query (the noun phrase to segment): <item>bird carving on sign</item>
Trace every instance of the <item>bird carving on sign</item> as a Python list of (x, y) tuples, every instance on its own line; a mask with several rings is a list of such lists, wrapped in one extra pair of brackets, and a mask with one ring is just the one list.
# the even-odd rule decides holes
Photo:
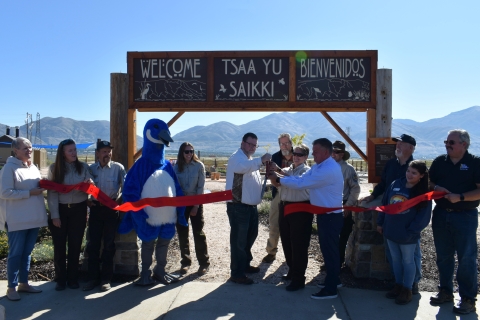
[(321, 90), (319, 88), (313, 87), (313, 88), (315, 92), (315, 97), (318, 98), (317, 93), (321, 93)]
[(226, 90), (223, 84), (220, 84), (220, 85), (221, 88), (218, 90), (224, 93), (226, 92)]
[(280, 84), (285, 85), (284, 77), (283, 79), (282, 77), (279, 81)]
[(146, 99), (146, 96), (149, 90), (150, 86), (150, 85), (148, 82), (142, 91), (141, 94), (141, 99), (144, 100)]

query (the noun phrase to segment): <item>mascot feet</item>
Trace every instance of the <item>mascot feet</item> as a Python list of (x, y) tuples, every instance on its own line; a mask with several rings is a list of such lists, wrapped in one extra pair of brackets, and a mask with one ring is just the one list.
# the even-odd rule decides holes
[(149, 269), (147, 274), (147, 272), (142, 272), (139, 278), (136, 280), (134, 282), (135, 285), (144, 286), (152, 285), (156, 282), (152, 279), (150, 270)]
[(172, 283), (178, 282), (180, 279), (180, 275), (168, 273), (166, 273), (162, 275), (158, 274), (155, 274), (153, 275), (154, 279), (165, 285), (168, 285)]

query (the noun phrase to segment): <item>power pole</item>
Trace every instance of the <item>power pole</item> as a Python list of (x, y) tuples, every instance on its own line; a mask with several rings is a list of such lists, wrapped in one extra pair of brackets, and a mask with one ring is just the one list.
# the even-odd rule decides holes
[(38, 144), (41, 143), (40, 123), (40, 113), (37, 112), (35, 125), (36, 125), (35, 142), (34, 144)]
[(27, 116), (25, 121), (26, 125), (26, 138), (31, 141), (32, 139), (32, 126), (33, 128), (32, 114), (29, 114), (27, 111)]

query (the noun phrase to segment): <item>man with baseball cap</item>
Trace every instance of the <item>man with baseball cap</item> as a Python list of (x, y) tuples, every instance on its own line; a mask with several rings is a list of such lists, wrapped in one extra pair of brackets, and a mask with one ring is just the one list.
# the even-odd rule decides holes
[[(383, 194), (386, 189), (391, 185), (393, 181), (403, 177), (405, 177), (408, 166), (413, 159), (412, 155), (416, 146), (416, 142), (415, 138), (407, 134), (403, 134), (399, 137), (392, 137), (392, 140), (396, 142), (395, 157), (389, 160), (386, 164), (383, 170), (380, 183), (375, 186), (373, 191), (370, 196), (360, 199), (360, 201), (366, 201), (367, 203), (372, 201), (379, 196)], [(412, 290), (412, 294), (418, 294), (418, 283), (422, 276), (421, 271), (421, 261), (420, 240), (419, 238), (415, 251), (415, 257), (416, 273)], [(386, 254), (390, 266), (392, 265), (391, 255), (387, 245), (385, 245)], [(377, 231), (381, 233), (383, 232), (382, 227), (377, 226)]]
[[(89, 240), (86, 248), (86, 252), (88, 256), (88, 282), (83, 288), (84, 291), (89, 291), (95, 288), (96, 286), (101, 285), (101, 291), (107, 291), (111, 288), (110, 283), (113, 276), (113, 260), (115, 253), (115, 244), (114, 240), (118, 223), (119, 213), (107, 207), (92, 197), (88, 202), (90, 209), (90, 213), (88, 221), (88, 232)], [(108, 196), (118, 203), (121, 203), (121, 191), (126, 173), (123, 165), (117, 162), (111, 161), (113, 148), (109, 141), (98, 141), (96, 151), (97, 162), (89, 166), (95, 185)], [(100, 255), (100, 253), (103, 238), (103, 251)], [(102, 264), (100, 273), (100, 260)]]
[[(352, 165), (349, 164), (345, 161), (350, 158), (350, 154), (346, 149), (345, 144), (341, 141), (335, 141), (333, 144), (333, 149), (332, 158), (340, 165), (344, 179), (343, 198), (343, 206), (355, 206), (357, 202), (361, 190), (358, 177), (355, 170)], [(339, 245), (340, 257), (340, 268), (345, 261), (345, 251), (349, 236), (352, 231), (353, 225), (354, 223), (351, 210), (344, 210), (343, 213), (344, 220), (342, 229), (340, 235)]]

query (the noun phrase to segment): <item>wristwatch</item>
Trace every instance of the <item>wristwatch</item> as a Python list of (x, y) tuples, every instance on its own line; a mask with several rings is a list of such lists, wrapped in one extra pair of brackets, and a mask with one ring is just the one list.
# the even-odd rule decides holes
[(460, 195), (460, 201), (464, 201), (465, 199), (465, 198), (462, 192)]

